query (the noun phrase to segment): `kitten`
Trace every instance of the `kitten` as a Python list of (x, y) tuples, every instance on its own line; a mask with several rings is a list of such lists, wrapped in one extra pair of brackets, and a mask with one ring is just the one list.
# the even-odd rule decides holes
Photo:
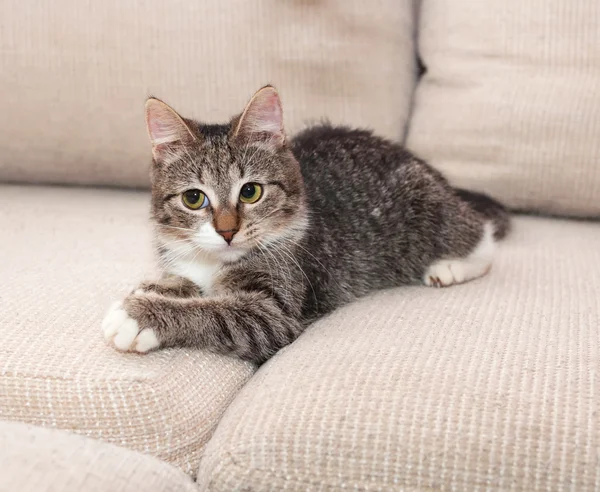
[(509, 216), (501, 205), (486, 196), (452, 188), (438, 172), (396, 144), (365, 131), (325, 125), (313, 127), (288, 140), (284, 132), (281, 101), (275, 89), (267, 85), (254, 95), (240, 116), (223, 125), (205, 125), (183, 118), (159, 99), (150, 98), (146, 104), (146, 118), (153, 151), (152, 186), (152, 211), (159, 257), (166, 274), (158, 281), (145, 283), (111, 309), (103, 321), (104, 336), (119, 350), (144, 353), (160, 347), (190, 346), (236, 356), (259, 364), (265, 361), (283, 347), (295, 340), (309, 324), (342, 305), (376, 290), (418, 282), (440, 288), (482, 276), (490, 269), (495, 243), (508, 232)]

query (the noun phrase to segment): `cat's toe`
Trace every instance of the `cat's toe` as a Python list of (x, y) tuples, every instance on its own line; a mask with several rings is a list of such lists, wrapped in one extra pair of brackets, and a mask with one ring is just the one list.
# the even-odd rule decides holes
[(154, 330), (150, 328), (146, 328), (141, 331), (137, 336), (134, 341), (133, 350), (140, 353), (145, 353), (159, 347), (160, 344)]
[(439, 261), (429, 266), (429, 267), (425, 273), (423, 281), (426, 285), (434, 287), (443, 287), (451, 285), (456, 282), (451, 267), (451, 263), (448, 261)]
[(121, 301), (117, 301), (110, 306), (102, 322), (102, 329), (104, 337), (107, 341), (112, 341), (119, 329), (122, 323), (128, 318), (128, 314), (123, 308)]
[(429, 275), (424, 279), (424, 283), (428, 286), (433, 287), (441, 287), (441, 284), (439, 278)]
[(137, 321), (132, 318), (128, 317), (120, 326), (117, 333), (112, 341), (115, 348), (121, 351), (128, 351), (134, 349), (134, 342), (139, 332), (139, 326)]
[(131, 349), (133, 343), (139, 332), (139, 327), (137, 321), (130, 317), (123, 307), (123, 303), (119, 301), (113, 304), (109, 309), (102, 323), (102, 328), (105, 340), (113, 345), (117, 350), (126, 351)]
[(451, 284), (459, 284), (465, 282), (466, 278), (465, 266), (462, 262), (458, 261), (459, 262), (449, 262), (448, 267), (452, 274), (453, 279)]

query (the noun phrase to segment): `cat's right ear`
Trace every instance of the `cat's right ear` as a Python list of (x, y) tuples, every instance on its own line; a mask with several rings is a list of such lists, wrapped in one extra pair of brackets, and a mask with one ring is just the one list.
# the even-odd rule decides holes
[(146, 101), (145, 108), (145, 113), (147, 129), (152, 145), (152, 150), (153, 156), (156, 161), (164, 160), (168, 155), (172, 154), (173, 149), (181, 145), (188, 145), (197, 139), (181, 116), (173, 109), (165, 103), (155, 98), (150, 98)]
[(249, 102), (241, 115), (237, 118), (233, 120), (233, 138), (252, 143), (259, 144), (272, 149), (278, 149), (284, 146), (285, 142), (285, 134), (283, 126), (283, 114), (281, 102), (278, 94), (275, 88), (269, 85), (256, 92)]

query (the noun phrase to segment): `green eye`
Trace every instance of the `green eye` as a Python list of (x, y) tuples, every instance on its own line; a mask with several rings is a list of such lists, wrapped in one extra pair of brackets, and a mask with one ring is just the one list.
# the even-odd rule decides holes
[(193, 210), (196, 210), (207, 207), (209, 203), (208, 199), (204, 193), (197, 189), (186, 190), (182, 195), (182, 200), (185, 206)]
[(248, 204), (252, 204), (256, 202), (261, 198), (262, 194), (262, 186), (256, 183), (248, 183), (243, 185), (240, 193), (240, 200), (244, 203)]

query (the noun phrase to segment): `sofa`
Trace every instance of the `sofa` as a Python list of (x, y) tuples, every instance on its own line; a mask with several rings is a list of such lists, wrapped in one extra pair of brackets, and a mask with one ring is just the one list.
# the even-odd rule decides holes
[[(0, 7), (0, 491), (467, 490), (600, 490), (600, 85), (600, 11), (596, 0), (488, 1), (419, 0), (363, 2), (356, 0), (231, 0), (227, 2), (86, 2), (63, 0), (35, 4), (4, 0)], [(143, 119), (143, 99), (153, 93), (185, 114), (209, 122), (222, 121), (239, 111), (253, 91), (268, 82), (277, 86), (283, 99), (286, 127), (290, 134), (319, 119), (368, 128), (402, 143), (443, 172), (454, 185), (490, 194), (514, 210), (512, 233), (500, 246), (490, 274), (476, 281), (442, 290), (413, 285), (375, 293), (342, 308), (311, 326), (300, 338), (261, 366), (198, 350), (169, 348), (144, 355), (118, 353), (105, 343), (99, 326), (107, 307), (156, 271), (149, 214), (148, 171), (151, 157)]]

